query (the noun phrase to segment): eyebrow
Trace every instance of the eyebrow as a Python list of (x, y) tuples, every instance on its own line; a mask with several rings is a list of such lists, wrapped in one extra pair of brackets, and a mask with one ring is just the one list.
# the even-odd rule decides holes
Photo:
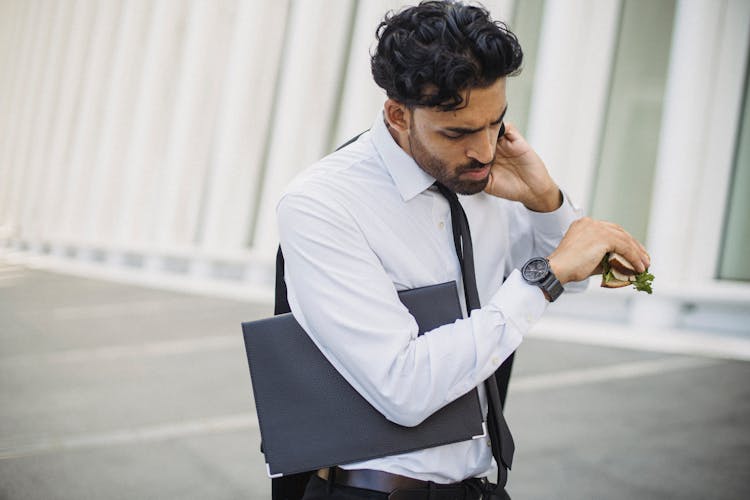
[[(484, 129), (484, 127), (473, 128), (457, 127), (447, 127), (443, 130), (455, 133), (464, 134), (470, 134), (478, 132)], [(491, 123), (491, 125), (496, 125), (502, 122), (509, 106), (506, 105), (499, 118)]]

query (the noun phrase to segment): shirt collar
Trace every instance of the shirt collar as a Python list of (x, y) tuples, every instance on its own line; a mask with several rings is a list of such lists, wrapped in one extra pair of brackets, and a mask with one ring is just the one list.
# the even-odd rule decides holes
[(393, 180), (403, 200), (408, 201), (427, 189), (434, 183), (435, 179), (421, 168), (395, 141), (388, 130), (385, 124), (382, 111), (378, 113), (372, 128), (372, 138), (374, 145)]

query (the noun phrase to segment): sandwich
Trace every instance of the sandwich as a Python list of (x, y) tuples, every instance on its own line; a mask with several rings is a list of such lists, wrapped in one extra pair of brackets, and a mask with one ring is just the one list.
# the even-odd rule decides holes
[(631, 264), (622, 256), (614, 252), (607, 253), (602, 262), (602, 281), (601, 286), (607, 288), (620, 288), (631, 284), (639, 291), (644, 291), (651, 295), (652, 292), (652, 283), (654, 276), (648, 272), (648, 269), (642, 273), (637, 273)]

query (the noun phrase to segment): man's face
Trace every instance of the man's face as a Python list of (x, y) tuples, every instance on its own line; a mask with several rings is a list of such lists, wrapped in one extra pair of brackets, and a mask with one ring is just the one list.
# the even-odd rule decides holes
[(411, 112), (408, 135), (409, 152), (419, 166), (437, 180), (455, 192), (462, 194), (474, 194), (483, 190), (488, 182), (491, 165), (495, 156), (495, 149), (500, 131), (504, 128), (503, 123), (506, 107), (505, 78), (500, 78), (491, 86), (484, 88), (474, 88), (463, 93), (465, 106), (460, 109), (448, 111), (442, 111), (437, 108), (414, 108)]

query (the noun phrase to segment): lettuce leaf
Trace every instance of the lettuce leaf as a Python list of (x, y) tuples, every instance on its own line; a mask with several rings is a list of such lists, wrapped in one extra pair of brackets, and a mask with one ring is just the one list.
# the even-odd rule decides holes
[[(636, 275), (635, 280), (632, 284), (637, 291), (643, 291), (649, 294), (653, 294), (652, 283), (654, 279), (654, 275), (648, 272), (648, 268), (644, 272)], [(602, 261), (602, 269), (603, 281), (606, 283), (614, 279), (616, 279), (613, 274), (609, 262), (609, 254), (606, 254)]]
[(601, 264), (602, 266), (602, 272), (603, 280), (605, 283), (615, 279), (613, 274), (611, 270), (611, 267), (608, 260), (609, 254), (605, 254)]
[(639, 291), (644, 291), (649, 294), (653, 293), (652, 287), (652, 283), (654, 279), (654, 275), (649, 273), (647, 268), (646, 271), (637, 275), (636, 280), (632, 285)]

